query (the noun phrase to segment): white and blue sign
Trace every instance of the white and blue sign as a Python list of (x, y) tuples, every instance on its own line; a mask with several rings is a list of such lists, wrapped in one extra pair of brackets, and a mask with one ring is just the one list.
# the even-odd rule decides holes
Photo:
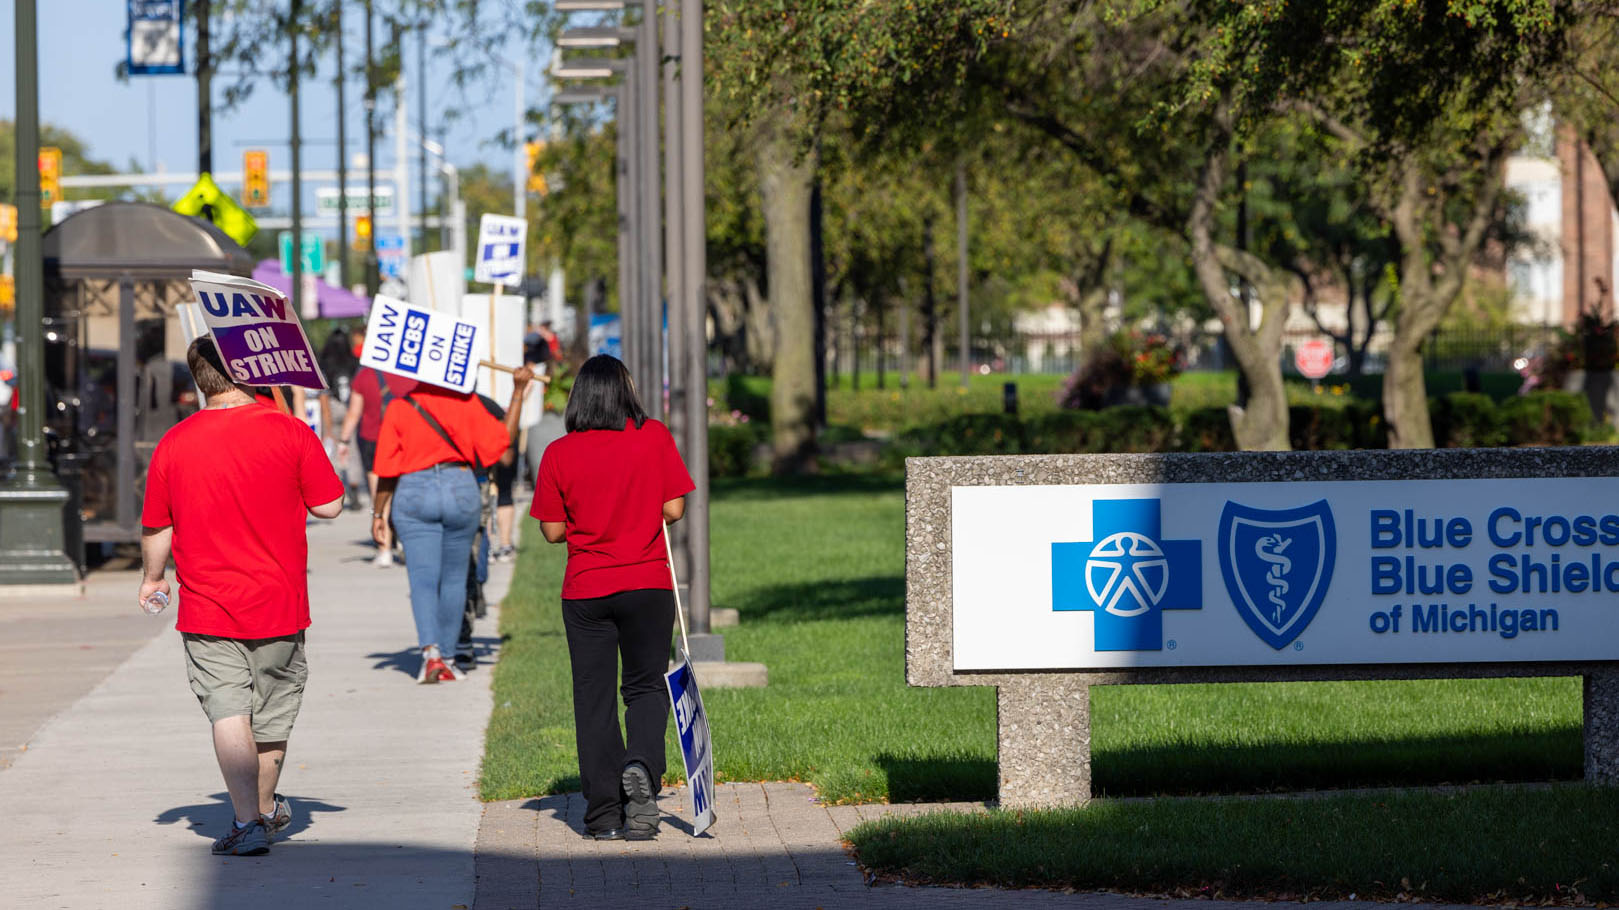
[(444, 313), (415, 306), (387, 296), (379, 295), (373, 300), (360, 365), (465, 393), (471, 392), (476, 384), (482, 330), (478, 325)]
[(525, 269), (525, 248), (527, 232), (527, 221), (521, 218), (486, 213), (481, 216), (474, 268), (474, 281), (507, 285), (515, 285), (521, 283)]
[(129, 75), (183, 75), (185, 71), (183, 52), (184, 0), (128, 0), (127, 48), (126, 65)]
[(590, 354), (594, 356), (600, 354), (605, 354), (623, 360), (622, 339), (622, 319), (618, 313), (594, 314), (590, 316), (588, 337)]
[(666, 673), (666, 683), (670, 698), (681, 750), (693, 815), (693, 836), (700, 835), (713, 823), (714, 770), (711, 739), (707, 717), (690, 663), (682, 651), (676, 666)]
[(1619, 477), (1355, 482), (956, 487), (952, 490), (954, 665), (957, 670), (1069, 670), (1155, 667), (1619, 660)]

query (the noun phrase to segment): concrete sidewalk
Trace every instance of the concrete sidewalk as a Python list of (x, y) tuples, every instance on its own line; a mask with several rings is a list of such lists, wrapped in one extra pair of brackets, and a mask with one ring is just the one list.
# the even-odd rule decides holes
[[(215, 908), (242, 901), (272, 901), (283, 907), (453, 908), (474, 902), (474, 845), (481, 812), (475, 784), (490, 706), (489, 683), (497, 625), (495, 611), (475, 630), (485, 653), (482, 666), (461, 683), (416, 686), (414, 636), (404, 567), (380, 569), (369, 564), (368, 519), (362, 511), (310, 526), (310, 580), (314, 623), (307, 635), (311, 675), (280, 790), (291, 799), (295, 823), (267, 857), (213, 858), (208, 844), (225, 830), (232, 816), (211, 748), (208, 725), (187, 685), (173, 614), (148, 619), (132, 604), (137, 577), (93, 578), (80, 615), (65, 601), (45, 608), (55, 626), (38, 628), (35, 637), (46, 659), (29, 659), (36, 672), (61, 677), (69, 691), (106, 667), (73, 660), (75, 623), (106, 621), (132, 655), (75, 702), (43, 723), (0, 775), (0, 889), (6, 906), (41, 908)], [(493, 565), (487, 595), (496, 604), (509, 584), (511, 565)], [(28, 628), (17, 604), (0, 604), (8, 627)]]

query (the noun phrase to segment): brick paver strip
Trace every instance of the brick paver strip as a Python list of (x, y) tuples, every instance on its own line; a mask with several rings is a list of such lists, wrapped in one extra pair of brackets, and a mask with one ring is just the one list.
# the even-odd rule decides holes
[[(909, 817), (936, 811), (985, 811), (982, 803), (822, 806), (807, 785), (775, 782), (719, 784), (715, 794), (717, 821), (702, 837), (692, 838), (684, 789), (665, 789), (659, 798), (665, 821), (659, 838), (650, 842), (594, 842), (581, 839), (583, 798), (576, 794), (486, 804), (478, 845), (476, 910), (512, 910), (622, 908), (713, 910), (877, 910), (922, 910), (926, 908), (1077, 908), (1093, 910), (1259, 910), (1261, 902), (1174, 901), (1112, 894), (869, 885), (842, 845), (842, 834), (862, 821), (895, 814)], [(1364, 901), (1311, 904), (1319, 910), (1380, 907)]]

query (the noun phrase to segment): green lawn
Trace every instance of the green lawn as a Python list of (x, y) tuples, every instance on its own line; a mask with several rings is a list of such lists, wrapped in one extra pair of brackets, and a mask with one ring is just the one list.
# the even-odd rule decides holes
[(1619, 839), (1619, 789), (1558, 786), (1547, 788), (1482, 787), (1459, 792), (1343, 794), (1314, 798), (1246, 799), (1171, 799), (1096, 803), (1084, 809), (968, 815), (945, 813), (864, 824), (849, 833), (860, 860), (869, 870), (914, 882), (1114, 890), (1204, 898), (1377, 899), (1503, 903), (1611, 903), (1619, 893), (1619, 874), (1612, 845)]
[[(910, 689), (903, 678), (903, 494), (897, 480), (842, 476), (819, 479), (729, 481), (716, 486), (712, 525), (714, 604), (741, 609), (742, 627), (725, 631), (729, 657), (768, 664), (771, 682), (767, 689), (706, 692), (721, 779), (807, 780), (829, 801), (982, 799), (995, 792), (995, 705), (990, 689)], [(1194, 794), (1393, 784), (1578, 778), (1581, 768), (1581, 697), (1575, 678), (1194, 686), (1102, 686), (1093, 692), (1094, 787), (1105, 795)], [(495, 669), (495, 707), (489, 729), (481, 792), (489, 800), (577, 788), (567, 653), (557, 603), (564, 551), (527, 534), (503, 613), (504, 655)], [(671, 779), (677, 779), (681, 763), (670, 745)]]

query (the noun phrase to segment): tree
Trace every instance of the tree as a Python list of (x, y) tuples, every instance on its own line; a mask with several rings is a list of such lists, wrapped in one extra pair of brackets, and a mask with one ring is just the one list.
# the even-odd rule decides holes
[(1288, 5), (1280, 0), (1237, 7), (1209, 0), (1205, 13), (1216, 27), (1189, 85), (1192, 92), (1227, 92), (1241, 121), (1255, 123), (1287, 114), (1302, 115), (1349, 151), (1371, 207), (1388, 223), (1397, 246), (1398, 285), (1394, 332), (1382, 399), (1392, 448), (1417, 448), (1433, 446), (1420, 348), (1465, 286), (1467, 271), (1503, 217), (1503, 164), (1522, 134), (1522, 113), (1543, 98), (1543, 81), (1558, 62), (1570, 23), (1568, 8), (1543, 0), (1501, 0), (1463, 4), (1434, 0), (1397, 4), (1358, 0)]
[[(84, 141), (65, 129), (44, 123), (40, 130), (40, 147), (54, 146), (62, 150), (62, 176), (116, 173), (116, 169), (110, 163), (92, 158)], [(10, 120), (0, 120), (0, 202), (15, 203), (15, 123)], [(73, 194), (79, 198), (113, 198), (117, 192), (110, 190), (64, 190), (64, 199)]]
[(965, 63), (983, 50), (988, 34), (1009, 4), (1003, 0), (925, 0), (904, 4), (874, 4), (856, 0), (754, 0), (717, 3), (711, 9), (705, 57), (722, 103), (731, 105), (748, 134), (758, 171), (766, 234), (768, 292), (775, 330), (776, 352), (773, 365), (772, 440), (777, 471), (799, 469), (813, 458), (815, 417), (814, 304), (810, 270), (809, 200), (823, 124), (834, 110), (881, 112), (878, 116), (855, 117), (852, 126), (857, 134), (900, 120), (916, 123), (936, 115), (941, 108), (927, 104), (929, 91), (945, 90), (964, 73)]

